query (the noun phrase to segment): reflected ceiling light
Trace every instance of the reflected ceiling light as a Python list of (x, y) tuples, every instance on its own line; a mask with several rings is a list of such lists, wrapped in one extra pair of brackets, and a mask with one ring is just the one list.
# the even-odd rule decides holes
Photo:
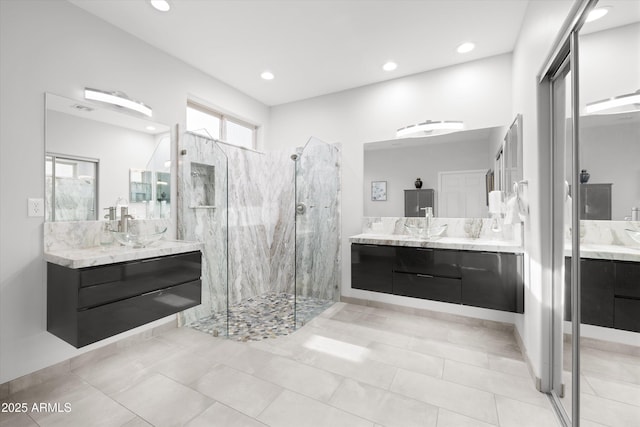
[(162, 12), (166, 12), (170, 10), (171, 7), (168, 1), (164, 0), (150, 0), (150, 4), (157, 10)]
[(590, 103), (586, 104), (585, 113), (590, 114), (623, 107), (634, 105), (636, 109), (640, 108), (640, 90), (636, 91), (636, 92), (615, 97)]
[(397, 132), (396, 137), (400, 137), (413, 136), (413, 137), (426, 136), (432, 134), (437, 130), (436, 134), (451, 132), (464, 129), (464, 123), (461, 121), (434, 121), (429, 120), (415, 125), (411, 125), (398, 129)]
[(261, 78), (265, 80), (273, 80), (275, 77), (273, 73), (269, 71), (265, 71), (261, 73)]
[(599, 7), (601, 8), (596, 8), (591, 11), (588, 15), (586, 19), (586, 23), (591, 22), (601, 18), (605, 16), (609, 11), (610, 7)]
[(463, 53), (467, 53), (471, 51), (475, 48), (475, 44), (470, 42), (466, 42), (461, 44), (457, 47), (457, 52), (462, 54)]
[(157, 129), (153, 126), (149, 125), (150, 126), (146, 126), (146, 130), (151, 131), (153, 131)]
[(396, 69), (397, 68), (397, 64), (395, 62), (389, 61), (390, 62), (386, 62), (382, 67), (384, 71), (392, 71)]
[(126, 94), (119, 92), (111, 92), (88, 88), (85, 88), (85, 99), (97, 101), (106, 103), (137, 112), (149, 117), (152, 117), (152, 108), (141, 102), (133, 100), (127, 97)]

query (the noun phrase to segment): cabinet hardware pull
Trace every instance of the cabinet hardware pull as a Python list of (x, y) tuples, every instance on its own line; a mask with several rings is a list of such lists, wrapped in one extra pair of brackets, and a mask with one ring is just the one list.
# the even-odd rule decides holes
[(417, 274), (418, 277), (425, 278), (433, 278), (435, 277), (431, 275), (421, 274)]
[(433, 249), (427, 248), (417, 248), (418, 251), (420, 251), (433, 252)]

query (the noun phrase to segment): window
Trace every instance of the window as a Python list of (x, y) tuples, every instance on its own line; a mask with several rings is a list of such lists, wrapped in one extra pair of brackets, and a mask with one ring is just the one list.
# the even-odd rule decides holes
[(256, 142), (257, 126), (248, 123), (233, 117), (228, 116), (191, 102), (187, 102), (187, 122), (186, 127), (188, 131), (212, 138), (227, 143), (238, 146), (252, 149), (256, 149)]
[(97, 220), (97, 212), (96, 212), (98, 185), (97, 181), (99, 164), (97, 160), (77, 158), (69, 156), (60, 156), (53, 154), (47, 154), (45, 160), (46, 188), (46, 216), (48, 221), (64, 221)]

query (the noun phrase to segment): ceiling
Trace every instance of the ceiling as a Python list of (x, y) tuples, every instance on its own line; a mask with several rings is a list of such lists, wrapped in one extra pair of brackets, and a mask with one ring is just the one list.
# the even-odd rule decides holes
[[(272, 106), (348, 89), (513, 51), (529, 0), (240, 0), (169, 0), (173, 7), (165, 14), (153, 9), (147, 0), (67, 0), (73, 4), (266, 104)], [(473, 41), (477, 48), (468, 54), (457, 54), (456, 47), (464, 41)], [(382, 65), (390, 60), (398, 63), (398, 69), (390, 72), (382, 71)], [(276, 75), (274, 80), (264, 81), (259, 74), (268, 69)], [(635, 1), (619, 1), (604, 2), (639, 4)]]

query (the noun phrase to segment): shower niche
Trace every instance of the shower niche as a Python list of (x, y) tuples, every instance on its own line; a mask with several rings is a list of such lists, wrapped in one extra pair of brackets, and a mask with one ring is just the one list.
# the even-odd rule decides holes
[(191, 200), (190, 207), (195, 209), (202, 208), (211, 208), (215, 207), (215, 166), (211, 165), (194, 162), (190, 162), (191, 170), (191, 192), (190, 190)]

